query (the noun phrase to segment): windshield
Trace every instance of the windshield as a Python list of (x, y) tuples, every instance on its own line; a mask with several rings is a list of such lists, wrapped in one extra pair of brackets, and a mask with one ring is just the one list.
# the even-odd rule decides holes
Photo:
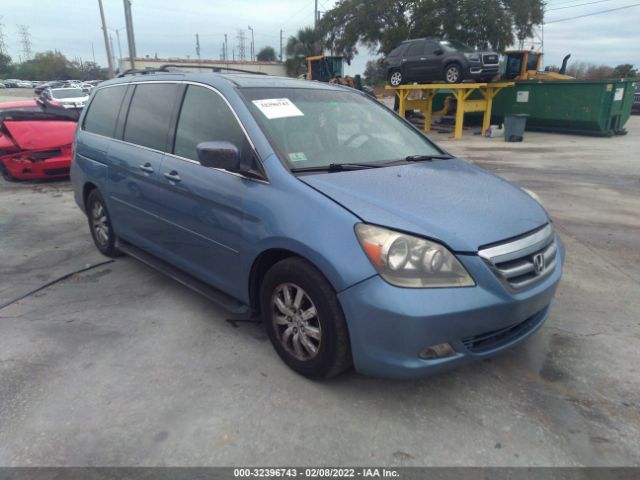
[(67, 88), (65, 89), (55, 89), (51, 91), (52, 98), (61, 99), (83, 97), (87, 95), (82, 89), (78, 88)]
[(439, 42), (445, 51), (452, 52), (471, 52), (475, 50), (467, 45), (461, 42), (453, 40), (444, 40)]
[(252, 113), (264, 130), (275, 149), (291, 168), (327, 167), (332, 164), (379, 164), (403, 159), (412, 155), (438, 155), (442, 153), (419, 132), (409, 126), (386, 107), (355, 92), (302, 88), (298, 89), (284, 88), (243, 88), (242, 92)]

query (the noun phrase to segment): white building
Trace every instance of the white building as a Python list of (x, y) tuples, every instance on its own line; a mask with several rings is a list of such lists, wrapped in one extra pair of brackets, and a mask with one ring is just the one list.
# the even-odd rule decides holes
[[(175, 65), (186, 71), (193, 72), (201, 71), (206, 73), (207, 69), (191, 68), (183, 65), (199, 65), (208, 67), (231, 68), (265, 73), (271, 75), (286, 76), (286, 70), (285, 66), (282, 62), (260, 61), (229, 61), (204, 59), (200, 60), (194, 59), (172, 58), (135, 58), (135, 68), (139, 70), (160, 68), (163, 65)], [(127, 57), (121, 59), (119, 63), (119, 73), (131, 68), (130, 59)]]

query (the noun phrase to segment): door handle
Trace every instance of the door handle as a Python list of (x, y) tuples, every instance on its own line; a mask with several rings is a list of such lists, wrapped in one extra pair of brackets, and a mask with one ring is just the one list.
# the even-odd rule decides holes
[(165, 178), (173, 182), (180, 182), (181, 180), (180, 176), (177, 174), (179, 173), (174, 170), (172, 170), (172, 171), (168, 173), (164, 173)]
[(142, 165), (139, 165), (139, 169), (147, 173), (153, 173), (154, 171), (154, 170), (150, 163), (146, 163)]
[(421, 57), (420, 60), (422, 61), (426, 60), (426, 57)]

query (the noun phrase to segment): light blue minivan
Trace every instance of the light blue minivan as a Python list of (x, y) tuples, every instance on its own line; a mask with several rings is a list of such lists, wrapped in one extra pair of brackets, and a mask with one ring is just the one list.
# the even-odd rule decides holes
[(539, 328), (546, 318), (562, 272), (564, 248), (546, 211), (527, 192), (490, 173), (449, 155), (412, 126), (376, 100), (347, 87), (270, 76), (235, 73), (187, 73), (163, 70), (132, 73), (101, 84), (93, 93), (79, 123), (71, 172), (76, 201), (86, 214), (96, 247), (108, 257), (124, 253), (139, 259), (239, 314), (260, 316), (278, 355), (295, 371), (312, 378), (330, 378), (353, 365), (358, 372), (385, 377), (416, 378), (491, 356), (520, 343)]

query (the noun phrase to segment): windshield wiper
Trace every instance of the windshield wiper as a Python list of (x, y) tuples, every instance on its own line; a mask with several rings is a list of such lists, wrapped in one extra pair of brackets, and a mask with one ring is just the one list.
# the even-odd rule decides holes
[(434, 155), (410, 155), (402, 159), (392, 160), (384, 164), (387, 165), (393, 165), (402, 164), (408, 162), (418, 162), (438, 160), (443, 160), (455, 158), (453, 156), (441, 154), (436, 154)]
[(441, 159), (449, 159), (454, 158), (453, 156), (449, 155), (410, 155), (404, 158), (404, 160), (408, 162), (412, 162), (429, 161)]
[(378, 168), (383, 166), (378, 164), (356, 163), (332, 163), (327, 165), (308, 167), (292, 168), (291, 172), (295, 173), (302, 172), (312, 172), (317, 171), (336, 172), (354, 170), (373, 168)]

